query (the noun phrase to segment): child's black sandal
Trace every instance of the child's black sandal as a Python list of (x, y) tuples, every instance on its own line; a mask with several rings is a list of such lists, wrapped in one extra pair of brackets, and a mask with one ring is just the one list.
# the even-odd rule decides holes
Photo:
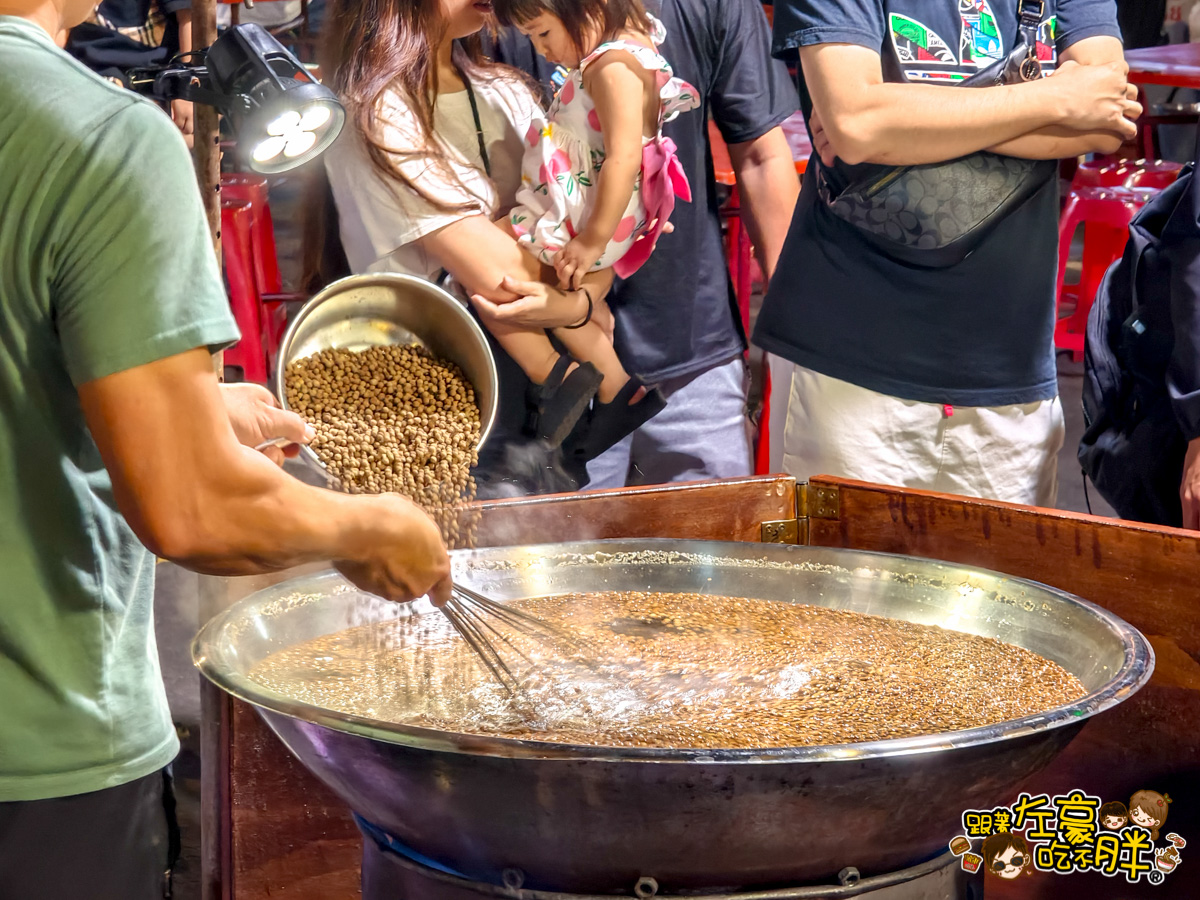
[[(638, 376), (631, 376), (611, 402), (594, 404), (584, 432), (580, 434), (578, 442), (572, 449), (573, 454), (584, 461), (590, 461), (615, 445), (642, 426), (666, 407), (668, 401), (658, 387), (647, 387)], [(640, 389), (647, 388), (645, 395), (635, 403), (630, 403)]]
[(579, 363), (568, 375), (568, 370), (575, 360), (563, 353), (542, 385), (531, 384), (527, 392), (527, 402), (531, 415), (536, 414), (536, 419), (527, 422), (527, 431), (553, 447), (560, 446), (587, 410), (603, 379), (598, 369), (590, 362)]

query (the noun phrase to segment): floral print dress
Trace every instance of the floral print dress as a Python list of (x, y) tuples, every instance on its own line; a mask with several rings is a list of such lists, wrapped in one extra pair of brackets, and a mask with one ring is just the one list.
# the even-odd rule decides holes
[[(613, 237), (593, 270), (612, 267), (620, 277), (628, 277), (648, 258), (678, 196), (688, 202), (692, 195), (671, 141), (662, 135), (662, 126), (681, 113), (701, 106), (697, 90), (674, 75), (668, 62), (656, 51), (631, 41), (619, 40), (601, 44), (572, 72), (554, 100), (546, 119), (535, 119), (528, 130), (521, 185), (509, 220), (520, 244), (546, 264), (552, 264), (554, 255), (580, 232), (593, 207), (595, 186), (605, 157), (603, 136), (595, 105), (583, 86), (583, 75), (589, 65), (609, 50), (623, 49), (656, 75), (661, 101), (657, 136), (643, 140), (643, 165), (628, 207)], [(666, 36), (662, 23), (652, 18), (654, 45), (659, 46)]]

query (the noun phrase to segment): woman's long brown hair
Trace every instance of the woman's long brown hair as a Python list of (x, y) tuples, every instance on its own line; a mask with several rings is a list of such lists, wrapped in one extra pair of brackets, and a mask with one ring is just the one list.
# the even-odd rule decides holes
[[(398, 163), (417, 154), (429, 160), (437, 177), (433, 181), (459, 181), (447, 155), (434, 133), (434, 110), (437, 91), (436, 53), (445, 31), (438, 0), (330, 0), (326, 11), (320, 60), (324, 82), (337, 93), (347, 112), (346, 128), (362, 142), (373, 168), (396, 190), (413, 192), (437, 209), (448, 212), (464, 212), (482, 209), (484, 200), (450, 205), (404, 175)], [(327, 249), (335, 250), (336, 235), (329, 234), (332, 198), (325, 178), (319, 177), (308, 205), (304, 238), (304, 287), (311, 291), (328, 280)], [(384, 94), (396, 90), (411, 111), (425, 146), (419, 149), (389, 147), (383, 142), (380, 114)], [(488, 77), (491, 69), (482, 56), (476, 36), (460, 41), (466, 74)]]

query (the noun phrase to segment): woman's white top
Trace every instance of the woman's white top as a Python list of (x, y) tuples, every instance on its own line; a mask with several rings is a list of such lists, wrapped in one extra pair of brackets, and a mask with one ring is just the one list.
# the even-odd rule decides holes
[(438, 95), (434, 113), (435, 137), (451, 159), (449, 168), (427, 154), (410, 105), (397, 90), (385, 93), (381, 112), (382, 138), (401, 171), (428, 194), (452, 205), (471, 204), (473, 211), (443, 211), (396, 180), (383, 177), (372, 164), (360, 137), (348, 126), (323, 158), (339, 216), (341, 240), (352, 272), (401, 272), (433, 279), (443, 267), (415, 241), (469, 215), (486, 215), (491, 220), (512, 208), (520, 182), (524, 140), (531, 122), (542, 113), (529, 87), (515, 75), (503, 74), (488, 80), (472, 80), (492, 173), (491, 180), (485, 174), (467, 90)]

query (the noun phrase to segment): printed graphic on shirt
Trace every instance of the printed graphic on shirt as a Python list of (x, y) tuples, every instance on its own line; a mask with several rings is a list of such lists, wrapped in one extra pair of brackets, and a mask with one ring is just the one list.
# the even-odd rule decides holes
[(1039, 27), (1037, 38), (1037, 55), (1044, 68), (1048, 66), (1053, 66), (1057, 58), (1056, 46), (1057, 30), (1057, 16), (1052, 16)]
[[(889, 13), (889, 31), (894, 49), (908, 79), (946, 83), (957, 83), (967, 78), (973, 71), (982, 69), (1005, 57), (1008, 49), (997, 18), (989, 0), (947, 0), (956, 4), (960, 30), (958, 45), (961, 58), (956, 55), (949, 42), (922, 21), (900, 13)], [(1056, 59), (1057, 16), (1049, 16), (1038, 29), (1036, 52), (1045, 75), (1055, 70)]]
[(948, 65), (958, 65), (958, 61), (949, 45), (939, 36), (925, 25), (911, 18), (894, 12), (890, 17), (893, 45), (901, 62)]
[(958, 4), (962, 27), (960, 42), (963, 66), (973, 64), (978, 68), (983, 68), (1004, 56), (1004, 40), (1000, 33), (996, 19), (988, 0), (959, 0)]

